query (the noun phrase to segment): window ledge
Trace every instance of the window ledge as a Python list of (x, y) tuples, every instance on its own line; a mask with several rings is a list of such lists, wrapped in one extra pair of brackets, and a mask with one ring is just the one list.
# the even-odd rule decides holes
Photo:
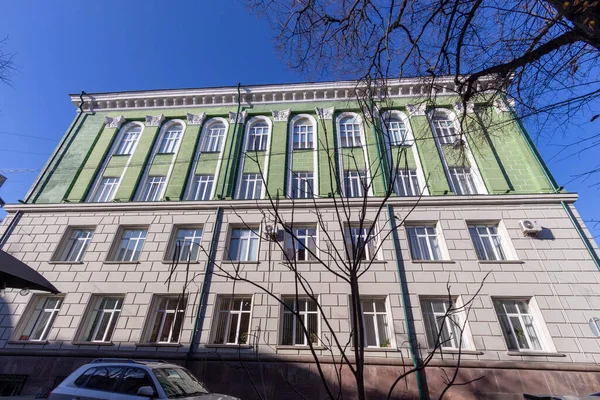
[(225, 260), (220, 263), (225, 264), (244, 264), (257, 265), (261, 263), (260, 261), (239, 261)]
[(64, 264), (68, 265), (75, 264), (84, 264), (84, 262), (82, 261), (66, 261), (50, 260), (52, 261), (47, 261), (48, 264)]
[[(164, 264), (169, 264), (169, 265), (174, 263), (177, 261), (171, 260), (162, 260), (161, 263)], [(200, 264), (200, 261), (190, 261), (189, 264)], [(179, 264), (186, 264), (189, 262), (185, 261), (179, 261)]]
[(40, 345), (45, 345), (49, 344), (49, 341), (47, 340), (42, 341), (22, 340), (10, 340), (9, 339), (8, 344), (15, 344), (13, 345), (21, 344)]
[(78, 341), (73, 341), (72, 344), (74, 345), (93, 346), (113, 346), (114, 344), (112, 341), (108, 342), (98, 342)]
[(432, 264), (451, 263), (456, 263), (455, 261), (451, 260), (412, 260), (412, 263)]
[(205, 344), (204, 347), (209, 348), (221, 348), (242, 349), (252, 349), (253, 347), (252, 345), (242, 344), (237, 345), (235, 344)]
[[(451, 354), (472, 355), (483, 355), (484, 353), (485, 352), (479, 350), (463, 349), (458, 350), (460, 349), (447, 348), (449, 349), (443, 348), (441, 348), (434, 351), (438, 352), (436, 353), (443, 354)], [(432, 352), (435, 350), (433, 349), (428, 349), (428, 352)]]
[[(310, 350), (311, 346), (291, 345), (277, 345), (275, 350)], [(324, 350), (327, 348), (324, 346), (313, 346), (312, 348), (315, 350)]]
[(364, 352), (397, 352), (401, 350), (395, 347), (365, 347), (364, 350)]
[(520, 260), (479, 260), (479, 263), (482, 264), (524, 264), (524, 261)]
[(157, 343), (145, 342), (143, 343), (135, 343), (136, 348), (137, 347), (182, 347), (182, 344), (178, 343)]
[(554, 352), (532, 351), (509, 351), (508, 350), (507, 355), (512, 356), (531, 356), (552, 357), (566, 357), (566, 355), (562, 353)]
[(140, 261), (120, 261), (106, 260), (102, 262), (105, 264), (140, 264)]

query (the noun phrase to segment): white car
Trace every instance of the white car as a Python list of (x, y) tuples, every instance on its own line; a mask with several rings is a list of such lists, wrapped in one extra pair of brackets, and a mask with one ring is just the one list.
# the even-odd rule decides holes
[(191, 372), (180, 366), (158, 361), (140, 361), (124, 359), (98, 359), (93, 362), (80, 367), (70, 375), (50, 393), (49, 400), (101, 400), (105, 399), (118, 400), (140, 400), (140, 398), (163, 399), (237, 400), (241, 399), (225, 395), (210, 393), (202, 383), (195, 378)]

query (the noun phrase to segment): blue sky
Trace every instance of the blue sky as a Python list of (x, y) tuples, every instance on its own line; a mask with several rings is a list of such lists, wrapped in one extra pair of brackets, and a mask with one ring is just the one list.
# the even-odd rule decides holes
[[(6, 51), (15, 52), (18, 70), (13, 76), (13, 88), (0, 85), (0, 169), (40, 169), (74, 117), (75, 109), (66, 94), (82, 91), (93, 92), (196, 87), (248, 84), (297, 82), (305, 80), (296, 72), (288, 69), (275, 50), (273, 32), (266, 20), (258, 18), (236, 0), (168, 1), (74, 1), (59, 0), (55, 1), (21, 1), (3, 2), (0, 18), (0, 37), (10, 36)], [(537, 144), (560, 185), (571, 180), (573, 174), (598, 164), (594, 152), (566, 160), (549, 159), (560, 149), (557, 145), (571, 140), (559, 133), (550, 141), (548, 132), (543, 132)], [(581, 199), (575, 204), (585, 220), (600, 220), (600, 215), (595, 198), (600, 192), (589, 183), (575, 181), (566, 186), (567, 190), (579, 192)], [(24, 197), (38, 173), (4, 173), (8, 179), (0, 191), (0, 197), (10, 204)], [(591, 132), (593, 124), (584, 124), (568, 134), (582, 136)], [(600, 226), (588, 225), (595, 235), (600, 235)], [(536, 127), (529, 127), (532, 135), (537, 136)]]

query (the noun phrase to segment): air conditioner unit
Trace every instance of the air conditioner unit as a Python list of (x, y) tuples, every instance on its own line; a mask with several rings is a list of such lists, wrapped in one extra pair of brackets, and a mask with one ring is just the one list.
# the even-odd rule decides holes
[(524, 235), (537, 235), (542, 229), (538, 221), (536, 220), (531, 220), (527, 219), (525, 220), (521, 220), (520, 219), (519, 224)]

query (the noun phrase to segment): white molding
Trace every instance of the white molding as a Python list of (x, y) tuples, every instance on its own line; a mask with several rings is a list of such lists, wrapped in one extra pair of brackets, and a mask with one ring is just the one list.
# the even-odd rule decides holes
[(422, 103), (414, 104), (406, 104), (406, 109), (408, 113), (411, 117), (414, 116), (422, 116), (426, 115), (426, 108), (427, 104), (423, 102)]
[(315, 110), (318, 119), (321, 120), (332, 120), (335, 111), (335, 107), (327, 108), (320, 108), (316, 107)]
[(188, 125), (202, 125), (203, 122), (206, 116), (207, 115), (203, 112), (199, 114), (196, 114), (186, 113), (186, 117)]
[(336, 116), (335, 126), (336, 128), (336, 137), (337, 147), (335, 150), (338, 156), (339, 174), (342, 194), (342, 196), (346, 196), (345, 189), (344, 174), (345, 170), (343, 157), (344, 149), (341, 145), (340, 130), (340, 123), (343, 118), (350, 117), (355, 117), (360, 127), (361, 135), (361, 145), (365, 167), (365, 173), (369, 188), (368, 189), (367, 197), (373, 196), (373, 182), (371, 173), (370, 162), (368, 155), (365, 131), (363, 118), (360, 114), (353, 112), (344, 112)]
[(153, 116), (147, 115), (145, 121), (146, 126), (151, 127), (157, 127), (161, 125), (165, 118), (164, 114), (160, 114), (156, 116)]
[(238, 113), (234, 112), (229, 112), (229, 117), (230, 123), (235, 124), (235, 123), (244, 124), (247, 116), (247, 111), (245, 110), (241, 112), (240, 112), (238, 118)]
[(273, 123), (270, 118), (262, 115), (258, 115), (251, 118), (246, 125), (244, 132), (242, 154), (244, 155), (240, 157), (240, 163), (238, 173), (234, 198), (239, 199), (244, 168), (249, 137), (249, 131), (256, 123), (261, 121), (266, 122), (269, 128), (269, 136), (265, 156), (264, 164), (261, 169), (261, 178), (263, 182), (261, 190), (261, 195), (260, 199), (264, 199), (266, 192), (266, 186), (268, 182), (268, 171), (270, 150), (272, 139)]
[(495, 99), (493, 104), (494, 110), (498, 113), (504, 112), (508, 112), (510, 110), (502, 99)]
[(272, 111), (273, 119), (275, 122), (287, 122), (291, 113), (291, 109), (288, 109), (284, 110), (274, 110)]
[[(461, 114), (464, 112), (463, 103), (461, 102), (455, 102), (453, 105), (456, 114)], [(467, 102), (466, 107), (466, 112), (469, 113), (474, 113), (474, 103), (470, 102)]]
[(320, 192), (319, 189), (319, 177), (318, 160), (319, 152), (317, 151), (318, 147), (318, 123), (314, 116), (307, 114), (298, 114), (291, 119), (288, 130), (288, 144), (287, 148), (288, 156), (287, 170), (284, 172), (287, 179), (286, 186), (286, 190), (288, 197), (291, 197), (292, 186), (293, 152), (293, 136), (294, 126), (297, 121), (303, 119), (308, 119), (311, 123), (313, 127), (313, 192), (314, 196), (318, 196)]
[(119, 116), (114, 118), (107, 116), (105, 118), (105, 128), (113, 128), (118, 130), (121, 126), (126, 120), (122, 115)]

